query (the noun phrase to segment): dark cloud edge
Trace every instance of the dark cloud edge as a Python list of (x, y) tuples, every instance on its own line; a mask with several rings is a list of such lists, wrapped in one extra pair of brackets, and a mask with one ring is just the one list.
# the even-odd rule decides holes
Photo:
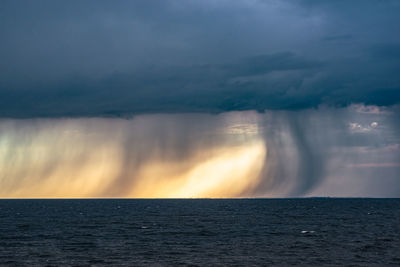
[[(290, 110), (317, 109), (321, 105), (336, 108), (341, 108), (353, 104), (359, 104), (383, 106), (392, 106), (400, 103), (400, 88), (396, 77), (391, 74), (398, 65), (375, 60), (377, 67), (364, 72), (357, 69), (358, 63), (346, 67), (345, 61), (337, 65), (330, 63), (306, 59), (289, 52), (255, 56), (227, 64), (171, 67), (166, 68), (144, 67), (139, 72), (129, 73), (116, 73), (97, 79), (91, 79), (77, 75), (51, 83), (47, 81), (32, 82), (28, 79), (18, 86), (0, 82), (0, 118), (103, 117), (114, 117), (127, 118), (140, 114), (169, 113), (211, 113), (216, 114), (224, 112), (254, 110), (261, 112), (268, 110)], [(384, 71), (376, 72), (381, 65)], [(384, 70), (388, 70), (389, 75), (385, 74)]]

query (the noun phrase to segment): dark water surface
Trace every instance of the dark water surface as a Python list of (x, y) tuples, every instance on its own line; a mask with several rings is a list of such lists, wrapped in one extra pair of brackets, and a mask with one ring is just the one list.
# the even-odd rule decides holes
[(100, 200), (0, 200), (0, 265), (21, 266), (100, 266), (104, 265), (119, 266), (148, 266), (192, 265), (211, 266), (226, 265), (231, 266), (268, 265), (323, 265), (384, 266), (389, 265), (400, 266), (400, 199), (268, 199), (214, 200), (210, 199), (194, 200)]

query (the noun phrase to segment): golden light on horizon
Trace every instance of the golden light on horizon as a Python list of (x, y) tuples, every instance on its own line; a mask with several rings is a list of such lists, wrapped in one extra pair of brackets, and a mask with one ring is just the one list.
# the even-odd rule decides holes
[(118, 174), (120, 166), (120, 153), (115, 145), (110, 142), (104, 142), (98, 146), (98, 140), (78, 131), (67, 131), (68, 124), (61, 127), (47, 128), (33, 134), (28, 141), (24, 140), (17, 143), (14, 136), (4, 137), (0, 140), (0, 197), (17, 198), (63, 198), (88, 197), (102, 191), (111, 183), (113, 178)]
[[(203, 128), (182, 131), (181, 122), (183, 118), (155, 116), (141, 117), (131, 120), (89, 119), (44, 120), (32, 121), (0, 121), (1, 130), (0, 135), (0, 198), (81, 198), (104, 197), (153, 198), (181, 198), (240, 197), (257, 186), (267, 153), (266, 145), (258, 133), (254, 122), (246, 124), (236, 113), (220, 116), (209, 116), (204, 118)], [(214, 120), (228, 120), (227, 126), (223, 126), (222, 130), (209, 127), (210, 117)]]
[(261, 141), (257, 141), (252, 143), (237, 147), (222, 148), (215, 152), (210, 157), (202, 158), (195, 162), (185, 163), (192, 166), (183, 173), (174, 173), (180, 163), (176, 162), (154, 163), (143, 169), (139, 176), (138, 182), (129, 197), (150, 198), (218, 198), (237, 197), (247, 189), (250, 189), (257, 185), (260, 173), (264, 164), (266, 153), (265, 144)]

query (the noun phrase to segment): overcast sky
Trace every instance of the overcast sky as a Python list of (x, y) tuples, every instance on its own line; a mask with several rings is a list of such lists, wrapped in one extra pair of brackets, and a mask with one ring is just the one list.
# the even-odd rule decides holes
[[(396, 196), (400, 196), (400, 24), (400, 1), (382, 0), (322, 1), (202, 0), (82, 1), (31, 1), (1, 0), (0, 5), (0, 196), (54, 196), (55, 188), (69, 188), (79, 196), (139, 196), (129, 191), (138, 181), (155, 194), (154, 188), (169, 188), (156, 179), (164, 177), (166, 183), (177, 181), (183, 177), (189, 181), (199, 173), (214, 182), (226, 178), (226, 184), (237, 186), (219, 196)], [(80, 182), (93, 185), (82, 192)], [(188, 187), (197, 189), (201, 183), (197, 183)], [(224, 183), (219, 189), (228, 190)], [(137, 189), (141, 195), (147, 190)], [(192, 196), (187, 190), (183, 196)]]
[(253, 0), (231, 1), (220, 0), (184, 1), (165, 0), (137, 1), (13, 1), (2, 0), (0, 6), (0, 117), (121, 116), (138, 113), (171, 112), (218, 112), (234, 110), (297, 109), (316, 107), (321, 104), (340, 106), (356, 103), (392, 105), (400, 102), (400, 1), (272, 1)]

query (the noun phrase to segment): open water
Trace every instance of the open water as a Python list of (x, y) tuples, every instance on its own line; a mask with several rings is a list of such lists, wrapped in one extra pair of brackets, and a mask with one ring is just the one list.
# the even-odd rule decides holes
[(127, 199), (55, 200), (0, 200), (0, 266), (175, 266), (179, 265), (204, 266), (282, 266), (290, 265), (315, 266), (349, 266), (400, 266), (400, 199), (353, 199), (312, 198), (308, 199), (176, 199), (159, 199), (149, 200)]

